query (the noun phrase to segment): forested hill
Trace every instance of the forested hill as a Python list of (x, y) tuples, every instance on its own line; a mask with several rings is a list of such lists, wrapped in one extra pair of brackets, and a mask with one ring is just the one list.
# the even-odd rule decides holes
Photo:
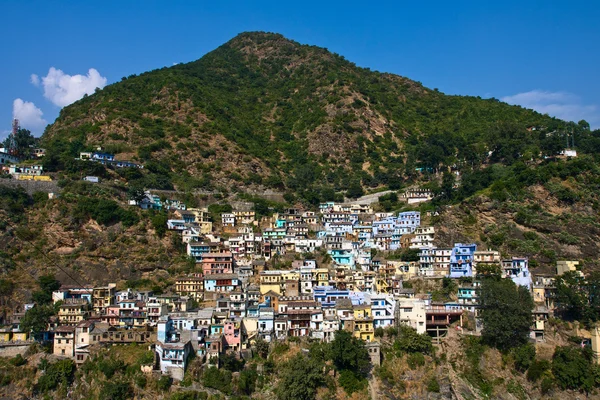
[(485, 162), (511, 164), (521, 157), (533, 158), (553, 154), (564, 147), (564, 122), (517, 106), (511, 106), (494, 99), (447, 95), (406, 78), (362, 68), (323, 48), (299, 44), (278, 34), (251, 32), (240, 35), (196, 61), (127, 77), (63, 109), (57, 121), (47, 129), (43, 137), (49, 154), (45, 161), (47, 168), (60, 169), (80, 151), (100, 146), (122, 159), (138, 160), (147, 166), (141, 185), (154, 188), (189, 190), (195, 189), (272, 188), (293, 193), (312, 203), (329, 198), (335, 192), (383, 187), (398, 188), (402, 183), (415, 178), (416, 170), (435, 171), (448, 167), (470, 170)]

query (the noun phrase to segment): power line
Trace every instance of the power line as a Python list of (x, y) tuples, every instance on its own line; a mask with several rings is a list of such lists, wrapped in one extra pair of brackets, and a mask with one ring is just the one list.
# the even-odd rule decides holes
[[(27, 242), (29, 244), (50, 264), (57, 268), (78, 285), (83, 288), (84, 286), (75, 278), (64, 269), (56, 263), (49, 257), (48, 257), (46, 253), (31, 240), (26, 238), (18, 237), (20, 236), (15, 235), (15, 237), (23, 242)], [(16, 226), (7, 220), (7, 224), (14, 229), (16, 229)], [(23, 268), (34, 278), (34, 275), (25, 268)]]

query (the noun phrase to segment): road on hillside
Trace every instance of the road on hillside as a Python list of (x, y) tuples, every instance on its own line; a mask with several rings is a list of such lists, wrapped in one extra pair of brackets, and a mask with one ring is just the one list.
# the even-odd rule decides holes
[(376, 193), (363, 196), (353, 201), (348, 201), (345, 203), (362, 204), (371, 204), (377, 202), (379, 198), (380, 197), (389, 193), (394, 192), (391, 190), (386, 190), (388, 191), (384, 191)]

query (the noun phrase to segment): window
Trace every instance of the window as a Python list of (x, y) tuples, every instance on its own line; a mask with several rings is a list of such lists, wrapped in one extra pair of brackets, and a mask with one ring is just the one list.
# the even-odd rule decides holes
[(61, 355), (62, 353), (64, 356), (65, 352), (65, 349), (62, 349), (61, 351)]

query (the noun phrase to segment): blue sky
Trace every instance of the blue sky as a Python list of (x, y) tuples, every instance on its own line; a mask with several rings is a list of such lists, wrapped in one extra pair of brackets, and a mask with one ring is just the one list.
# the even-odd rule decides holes
[(571, 120), (587, 119), (595, 128), (600, 128), (600, 27), (600, 1), (506, 1), (352, 2), (219, 1), (214, 2), (190, 1), (24, 1), (2, 0), (0, 6), (1, 23), (0, 64), (0, 138), (5, 136), (14, 114), (21, 117), (22, 125), (38, 134), (56, 118), (61, 108), (93, 90), (132, 74), (197, 59), (241, 32), (261, 30), (280, 33), (298, 42), (326, 47), (361, 66), (405, 76), (447, 93), (494, 97)]

